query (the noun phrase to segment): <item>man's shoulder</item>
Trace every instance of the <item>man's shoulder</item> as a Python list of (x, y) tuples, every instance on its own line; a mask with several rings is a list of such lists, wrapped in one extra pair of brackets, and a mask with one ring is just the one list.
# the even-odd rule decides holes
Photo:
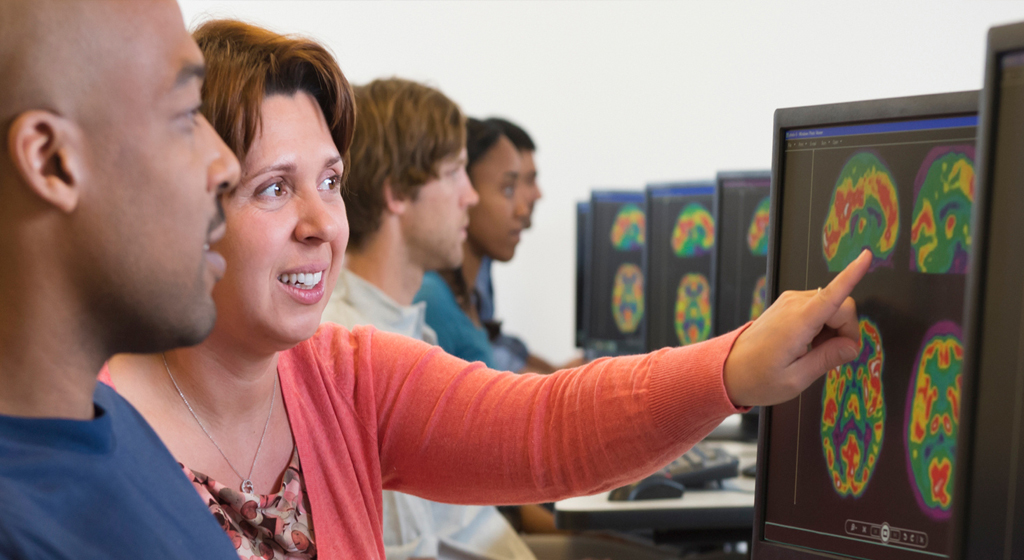
[[(0, 495), (4, 495), (5, 513), (0, 519), (0, 558), (181, 558), (238, 558), (225, 553), (232, 551), (229, 541), (204, 505), (170, 453), (134, 408), (107, 385), (99, 384), (94, 395), (98, 416), (90, 421), (50, 419), (23, 422), (27, 428), (34, 423), (38, 429), (33, 437), (16, 434), (0, 434)], [(124, 519), (139, 519), (141, 524), (124, 523)], [(82, 512), (98, 513), (83, 517)]]

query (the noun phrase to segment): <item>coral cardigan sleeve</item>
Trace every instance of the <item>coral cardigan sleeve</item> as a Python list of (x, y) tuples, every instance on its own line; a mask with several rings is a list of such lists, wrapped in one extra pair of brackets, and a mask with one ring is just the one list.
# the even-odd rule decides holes
[(361, 326), (352, 331), (326, 324), (316, 338), (314, 353), (326, 359), (325, 374), (353, 378), (351, 388), (356, 399), (373, 399), (355, 410), (375, 410), (376, 418), (362, 418), (376, 434), (383, 487), (445, 502), (502, 504), (542, 502), (603, 491), (645, 476), (683, 453), (717, 426), (728, 415), (739, 411), (727, 397), (722, 378), (725, 360), (740, 330), (704, 343), (635, 356), (598, 360), (585, 366), (545, 376), (491, 371), (478, 362), (470, 364), (419, 341)]

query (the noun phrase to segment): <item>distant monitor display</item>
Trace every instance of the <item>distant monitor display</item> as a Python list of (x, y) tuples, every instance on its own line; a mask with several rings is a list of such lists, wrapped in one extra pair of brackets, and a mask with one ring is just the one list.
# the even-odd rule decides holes
[[(765, 462), (761, 480), (763, 541), (786, 546), (790, 554), (760, 554), (755, 543), (755, 558), (819, 558), (826, 554), (870, 560), (948, 558), (952, 548), (951, 516), (954, 496), (964, 349), (963, 336), (966, 272), (972, 247), (971, 214), (974, 195), (977, 92), (919, 98), (778, 111), (778, 192), (774, 194), (779, 220), (773, 255), (773, 298), (785, 290), (812, 290), (826, 285), (866, 248), (874, 255), (869, 272), (854, 291), (859, 319), (861, 353), (855, 360), (826, 374), (795, 400), (769, 408), (763, 446)], [(814, 119), (823, 115), (841, 115), (844, 111), (853, 116), (846, 122)]]
[(719, 215), (719, 246), (717, 279), (716, 334), (723, 334), (731, 331), (758, 317), (765, 310), (767, 301), (767, 287), (766, 283), (770, 201), (770, 171), (738, 173), (720, 173), (718, 177)]
[(590, 205), (589, 233), (591, 258), (588, 276), (587, 306), (585, 312), (587, 347), (601, 354), (610, 355), (638, 353), (644, 350), (643, 318), (646, 310), (642, 258), (646, 235), (646, 222), (644, 208), (644, 194), (640, 192), (605, 192), (593, 192)]
[(714, 182), (650, 185), (647, 190), (648, 242), (646, 261), (648, 296), (647, 342), (649, 350), (670, 346), (682, 346), (706, 340), (714, 335), (714, 310), (715, 262), (717, 250), (717, 209)]

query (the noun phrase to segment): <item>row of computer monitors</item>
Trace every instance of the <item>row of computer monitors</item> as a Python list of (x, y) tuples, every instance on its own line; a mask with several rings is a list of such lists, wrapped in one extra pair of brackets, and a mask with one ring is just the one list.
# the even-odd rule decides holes
[(644, 192), (616, 191), (595, 191), (590, 201), (577, 204), (577, 345), (596, 355), (629, 354), (666, 347), (691, 344), (734, 329), (757, 317), (765, 309), (770, 197), (770, 171), (719, 173), (716, 180), (649, 185)]
[[(754, 560), (844, 558), (891, 560), (934, 558), (1024, 560), (1024, 23), (990, 30), (983, 91), (776, 110), (767, 242), (766, 303), (787, 290), (811, 290), (825, 285), (866, 247), (875, 255), (870, 271), (854, 292), (860, 323), (862, 353), (851, 363), (829, 372), (793, 401), (762, 409), (752, 554)], [(718, 253), (688, 254), (691, 240), (706, 248), (706, 237), (675, 238), (677, 224), (689, 220), (688, 203), (663, 203), (652, 188), (636, 199), (617, 198), (614, 222), (601, 214), (606, 196), (597, 192), (591, 202), (590, 294), (596, 294), (589, 317), (590, 336), (605, 336), (600, 307), (628, 310), (626, 301), (646, 299), (647, 349), (668, 341), (666, 315), (688, 329), (693, 305), (689, 290), (718, 289), (718, 298), (700, 299), (696, 307), (718, 301), (713, 332), (724, 332), (745, 318), (734, 311), (724, 320), (723, 294), (734, 288), (742, 304), (748, 286), (735, 252), (753, 248), (760, 233), (750, 223), (745, 200), (739, 218), (730, 215), (729, 190), (721, 179), (706, 192), (673, 192), (672, 197), (705, 197), (700, 221), (718, 218)], [(644, 231), (638, 274), (647, 274), (645, 294), (619, 265), (634, 263), (629, 242)], [(612, 301), (598, 301), (604, 294), (611, 270)], [(701, 271), (692, 273), (688, 259), (703, 260)], [(634, 229), (641, 210), (647, 218), (646, 228)], [(705, 276), (708, 283), (687, 281), (691, 273)]]

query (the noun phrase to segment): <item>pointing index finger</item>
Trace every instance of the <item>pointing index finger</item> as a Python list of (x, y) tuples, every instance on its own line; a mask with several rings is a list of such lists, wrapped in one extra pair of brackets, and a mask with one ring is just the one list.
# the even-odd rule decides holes
[(842, 271), (824, 288), (817, 295), (824, 304), (821, 310), (821, 321), (828, 320), (840, 307), (856, 286), (868, 271), (873, 257), (870, 250), (865, 249), (861, 254)]

